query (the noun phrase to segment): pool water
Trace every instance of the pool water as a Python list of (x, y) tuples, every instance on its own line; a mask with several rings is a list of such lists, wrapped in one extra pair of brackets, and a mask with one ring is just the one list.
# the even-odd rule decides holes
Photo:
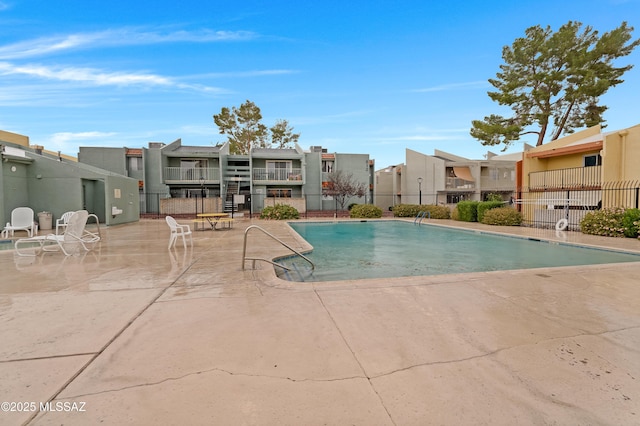
[(382, 278), (536, 268), (640, 261), (640, 255), (635, 254), (587, 248), (560, 243), (556, 243), (427, 225), (417, 225), (408, 222), (392, 221), (342, 222), (323, 223), (293, 222), (289, 225), (313, 246), (313, 251), (307, 255), (316, 265), (314, 271), (310, 271), (308, 263), (298, 257), (292, 256), (278, 261), (294, 269), (288, 272), (276, 267), (276, 271), (281, 278), (293, 281), (330, 281), (354, 279)]

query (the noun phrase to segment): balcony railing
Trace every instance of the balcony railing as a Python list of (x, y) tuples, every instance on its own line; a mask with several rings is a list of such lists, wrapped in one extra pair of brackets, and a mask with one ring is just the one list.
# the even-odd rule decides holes
[(538, 172), (531, 172), (529, 175), (529, 190), (571, 189), (596, 189), (600, 188), (602, 183), (601, 172), (601, 166), (592, 166), (590, 167), (582, 167), (562, 169)]
[(514, 190), (516, 185), (514, 180), (508, 178), (504, 179), (497, 179), (489, 177), (481, 176), (481, 188), (484, 190)]
[(164, 167), (164, 181), (177, 181), (199, 183), (201, 177), (205, 179), (205, 181), (219, 181), (220, 177), (219, 168), (193, 168), (171, 167)]
[(475, 183), (472, 181), (468, 181), (460, 178), (448, 177), (446, 179), (446, 189), (475, 189)]
[(255, 181), (291, 181), (302, 182), (302, 171), (300, 168), (286, 169), (274, 169), (258, 168), (254, 168), (252, 174), (252, 179)]

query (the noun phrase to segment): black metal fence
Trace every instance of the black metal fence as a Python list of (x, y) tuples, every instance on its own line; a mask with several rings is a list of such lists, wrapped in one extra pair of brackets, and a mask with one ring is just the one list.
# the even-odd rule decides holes
[(617, 182), (615, 183), (608, 183), (597, 189), (570, 189), (560, 190), (554, 189), (540, 190), (530, 189), (518, 191), (514, 200), (515, 207), (523, 214), (523, 224), (527, 226), (547, 228), (554, 228), (563, 218), (567, 223), (567, 229), (576, 230), (580, 229), (580, 222), (589, 211), (615, 207), (626, 208), (639, 208), (640, 200), (640, 185), (636, 182)]
[[(514, 192), (501, 192), (506, 205), (511, 205), (523, 214), (523, 225), (532, 227), (553, 228), (562, 218), (568, 222), (568, 229), (579, 229), (580, 220), (590, 211), (609, 207), (640, 208), (640, 181), (607, 183), (598, 188), (582, 189), (543, 189), (539, 187), (522, 189)], [(140, 202), (141, 217), (158, 218), (168, 215), (176, 217), (194, 217), (199, 213), (208, 212), (229, 211), (242, 212), (247, 216), (260, 213), (255, 209), (252, 213), (250, 208), (252, 196), (245, 195), (247, 202), (239, 205), (226, 203), (218, 197), (203, 197), (195, 191), (186, 198), (173, 198), (164, 193), (141, 193)], [(374, 198), (367, 196), (365, 202), (380, 205), (387, 216), (393, 205), (404, 203), (416, 203), (420, 196), (424, 200), (423, 204), (433, 204), (446, 205), (453, 209), (457, 201), (472, 200), (478, 195), (474, 193), (455, 192), (455, 197), (447, 193), (431, 194), (424, 192), (420, 194), (391, 194), (377, 193)], [(333, 216), (342, 217), (348, 216), (348, 211), (321, 194), (306, 194), (303, 202), (305, 207), (301, 217)], [(486, 198), (491, 191), (485, 191), (481, 196)], [(282, 197), (281, 201), (287, 204), (287, 197)], [(364, 199), (353, 200), (364, 203)], [(378, 201), (384, 200), (384, 207)], [(322, 206), (319, 208), (310, 208), (310, 206)], [(254, 194), (260, 197), (264, 194)]]
[(181, 198), (171, 197), (165, 193), (140, 193), (140, 213), (141, 217), (152, 218), (157, 218), (164, 217), (168, 215), (176, 217), (196, 217), (197, 214), (207, 212), (216, 212), (222, 210), (220, 199), (215, 197), (204, 197), (199, 194), (190, 194), (190, 196)]

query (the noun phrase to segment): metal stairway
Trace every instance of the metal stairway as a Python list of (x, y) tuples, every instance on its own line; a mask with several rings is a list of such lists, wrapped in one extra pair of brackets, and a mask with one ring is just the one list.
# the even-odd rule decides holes
[(227, 181), (227, 189), (226, 196), (224, 204), (224, 212), (231, 212), (233, 208), (233, 198), (234, 194), (239, 194), (239, 183), (236, 181)]

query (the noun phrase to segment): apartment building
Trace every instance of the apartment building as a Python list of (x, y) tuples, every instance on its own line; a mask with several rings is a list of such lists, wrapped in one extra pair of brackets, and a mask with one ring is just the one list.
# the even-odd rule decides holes
[(639, 208), (640, 167), (637, 165), (640, 158), (640, 125), (618, 130), (603, 132), (602, 126), (598, 125), (525, 151), (522, 162), (518, 198), (525, 222), (552, 226), (562, 219), (567, 220), (569, 228), (577, 229), (582, 218), (587, 211), (607, 207)]
[(484, 200), (489, 193), (498, 194), (506, 201), (514, 197), (516, 186), (516, 162), (522, 158), (522, 153), (499, 155), (489, 152), (484, 160), (473, 160), (438, 150), (434, 150), (434, 155), (428, 155), (406, 148), (405, 163), (385, 168), (375, 172), (376, 185), (375, 204), (385, 210), (399, 204), (443, 204), (454, 205), (461, 200)]
[(302, 212), (309, 210), (334, 210), (335, 202), (322, 191), (330, 173), (341, 170), (366, 186), (368, 194), (352, 201), (360, 203), (373, 202), (373, 187), (374, 161), (366, 154), (329, 153), (323, 147), (313, 147), (305, 151), (297, 144), (292, 148), (281, 149), (253, 148), (248, 155), (231, 155), (227, 143), (217, 146), (185, 146), (179, 139), (171, 143), (151, 142), (147, 148), (134, 149), (126, 148), (80, 147), (78, 158), (80, 162), (126, 175), (138, 180), (142, 213), (192, 213), (196, 210), (260, 212), (265, 206), (280, 203), (292, 205)]

